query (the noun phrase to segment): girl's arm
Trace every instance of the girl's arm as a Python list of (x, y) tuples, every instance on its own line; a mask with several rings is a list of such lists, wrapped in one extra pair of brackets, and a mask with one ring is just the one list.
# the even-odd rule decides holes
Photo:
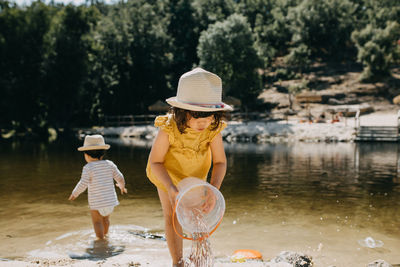
[(127, 193), (127, 190), (125, 186), (125, 181), (124, 177), (120, 171), (119, 170), (117, 166), (113, 163), (112, 162), (113, 170), (113, 178), (117, 183), (117, 185), (116, 186), (120, 188), (121, 192), (121, 194)]
[(210, 184), (211, 184), (217, 188), (220, 189), (223, 180), (226, 172), (227, 165), (226, 161), (226, 157), (223, 144), (222, 136), (219, 132), (219, 134), (215, 136), (210, 145), (212, 154), (213, 164), (211, 179)]
[(149, 157), (149, 161), (150, 167), (152, 171), (155, 175), (162, 183), (167, 190), (169, 195), (172, 206), (174, 206), (176, 197), (178, 193), (178, 189), (176, 187), (173, 183), (164, 165), (165, 156), (169, 148), (169, 139), (167, 133), (160, 129), (156, 137), (151, 150)]
[(89, 183), (90, 177), (87, 167), (85, 166), (82, 171), (81, 178), (80, 180), (74, 189), (69, 198), (69, 200), (74, 200), (83, 192), (87, 189)]

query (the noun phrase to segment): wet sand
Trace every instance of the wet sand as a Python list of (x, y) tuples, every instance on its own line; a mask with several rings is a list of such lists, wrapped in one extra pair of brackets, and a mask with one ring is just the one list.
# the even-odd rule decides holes
[[(400, 246), (400, 237), (396, 231), (385, 233), (370, 227), (359, 227), (356, 214), (345, 218), (335, 218), (328, 212), (324, 213), (318, 218), (311, 214), (307, 215), (302, 212), (295, 217), (296, 210), (288, 208), (284, 211), (265, 209), (265, 213), (278, 215), (269, 217), (262, 215), (263, 221), (259, 221), (261, 210), (241, 212), (229, 208), (221, 226), (210, 239), (215, 259), (215, 266), (268, 266), (261, 262), (245, 263), (231, 263), (230, 257), (236, 249), (254, 249), (261, 252), (265, 262), (274, 258), (283, 250), (299, 252), (312, 256), (315, 266), (364, 267), (370, 262), (382, 258), (393, 264), (400, 264), (400, 256), (397, 251)], [(58, 226), (48, 224), (47, 217), (40, 216), (23, 221), (15, 222), (7, 227), (3, 225), (3, 229), (10, 233), (10, 237), (0, 237), (0, 251), (12, 261), (0, 261), (0, 266), (165, 266), (170, 266), (170, 259), (166, 243), (163, 237), (161, 212), (157, 203), (136, 210), (136, 216), (125, 216), (123, 210), (127, 210), (129, 205), (137, 205), (137, 202), (125, 201), (124, 206), (119, 207), (112, 217), (112, 222), (139, 222), (149, 228), (130, 224), (111, 225), (109, 240), (106, 244), (93, 242), (95, 238), (87, 211), (82, 207), (74, 207), (79, 210), (67, 220), (63, 218), (51, 220)], [(385, 241), (382, 248), (368, 248), (360, 246), (358, 241), (368, 236), (372, 236), (376, 239)], [(185, 256), (189, 255), (191, 243), (185, 240)], [(154, 212), (154, 218), (145, 215), (149, 210)]]

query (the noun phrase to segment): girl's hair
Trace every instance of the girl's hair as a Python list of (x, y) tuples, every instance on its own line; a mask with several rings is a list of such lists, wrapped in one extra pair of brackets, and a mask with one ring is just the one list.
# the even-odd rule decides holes
[(228, 118), (228, 113), (225, 111), (214, 111), (210, 112), (192, 111), (179, 108), (175, 107), (171, 107), (169, 111), (170, 114), (172, 114), (174, 119), (181, 134), (183, 134), (188, 126), (187, 127), (188, 118), (187, 114), (196, 119), (199, 118), (203, 118), (208, 117), (212, 115), (214, 116), (214, 120), (211, 125), (211, 130), (216, 130), (219, 126), (222, 120), (227, 120)]
[(106, 150), (88, 150), (83, 152), (93, 158), (97, 159), (101, 159), (105, 154)]

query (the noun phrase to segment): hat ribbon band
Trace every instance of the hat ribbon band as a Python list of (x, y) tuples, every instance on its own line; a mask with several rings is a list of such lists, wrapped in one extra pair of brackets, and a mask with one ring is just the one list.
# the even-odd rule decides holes
[(186, 104), (188, 104), (202, 107), (211, 108), (224, 108), (225, 105), (223, 103), (215, 104), (206, 104), (198, 103), (194, 103), (182, 101), (180, 101)]

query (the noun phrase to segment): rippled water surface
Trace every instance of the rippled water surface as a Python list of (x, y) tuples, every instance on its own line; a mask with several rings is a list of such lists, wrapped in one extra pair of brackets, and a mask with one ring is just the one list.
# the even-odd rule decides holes
[[(226, 144), (228, 171), (221, 190), (226, 200), (226, 213), (222, 223), (210, 240), (216, 259), (228, 259), (236, 249), (254, 249), (260, 251), (266, 259), (271, 259), (284, 250), (303, 252), (312, 256), (316, 266), (364, 266), (373, 260), (383, 259), (393, 264), (400, 264), (400, 146), (394, 143), (321, 143), (315, 144), (298, 143), (294, 144)], [(145, 177), (145, 169), (150, 143), (141, 141), (107, 139), (112, 146), (106, 157), (116, 163), (125, 176), (129, 195), (119, 196), (121, 204), (111, 216), (111, 230), (109, 244), (95, 243), (85, 193), (72, 203), (66, 200), (78, 181), (84, 162), (82, 154), (75, 149), (82, 144), (79, 140), (65, 141), (49, 144), (23, 142), (17, 143), (0, 143), (0, 230), (0, 258), (9, 259), (67, 253), (69, 257), (77, 259), (95, 259), (123, 254), (161, 255), (168, 258), (163, 232), (163, 222), (161, 209), (155, 188)], [(374, 248), (366, 247), (372, 240), (381, 245)], [(185, 247), (190, 248), (190, 244), (185, 242)]]

